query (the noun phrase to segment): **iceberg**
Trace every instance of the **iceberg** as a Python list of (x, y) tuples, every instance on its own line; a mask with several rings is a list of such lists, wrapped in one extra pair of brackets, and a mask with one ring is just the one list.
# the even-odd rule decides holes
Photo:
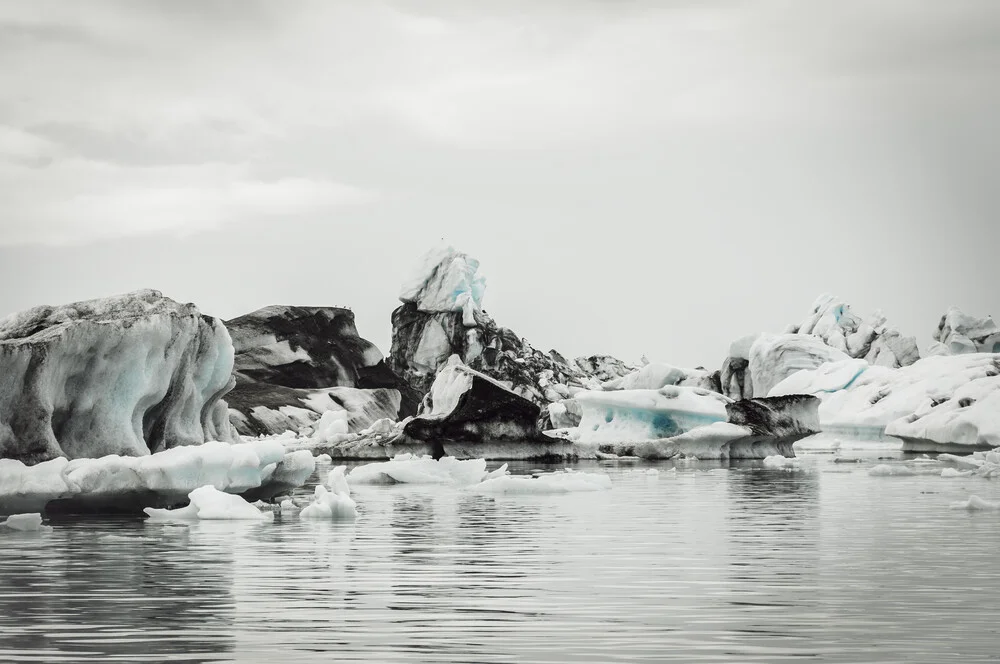
[(479, 483), (488, 478), (504, 475), (507, 469), (506, 463), (491, 474), (486, 469), (486, 459), (476, 459), (460, 460), (453, 457), (445, 457), (436, 460), (429, 456), (419, 456), (403, 453), (386, 462), (369, 464), (356, 467), (347, 474), (347, 481), (356, 484), (421, 484), (467, 486)]
[(883, 313), (877, 311), (870, 320), (866, 321), (852, 312), (850, 305), (835, 296), (823, 294), (814, 302), (811, 315), (790, 330), (795, 333), (816, 336), (828, 345), (839, 350), (853, 358), (862, 358), (870, 364), (895, 368), (912, 364), (920, 357), (915, 338), (902, 336), (897, 329), (889, 326)]
[(429, 313), (462, 311), (466, 327), (476, 326), (475, 317), (481, 310), (482, 300), (485, 290), (485, 278), (479, 274), (479, 261), (448, 246), (443, 246), (431, 250), (422, 258), (418, 267), (411, 277), (404, 283), (399, 296), (400, 302), (416, 304), (418, 310)]
[[(357, 517), (356, 503), (350, 496), (350, 489), (345, 476), (345, 466), (339, 466), (330, 471), (327, 482), (329, 488), (321, 484), (316, 486), (313, 501), (299, 512), (299, 518), (307, 520), (313, 519), (326, 520), (353, 520)], [(283, 505), (282, 510), (286, 510)]]
[(21, 514), (14, 514), (8, 517), (7, 519), (0, 523), (0, 527), (5, 527), (11, 530), (23, 532), (37, 532), (47, 528), (43, 525), (42, 515), (38, 513), (25, 513)]
[(273, 518), (273, 513), (263, 512), (239, 496), (223, 492), (210, 485), (197, 488), (189, 493), (189, 505), (176, 509), (158, 509), (149, 507), (143, 508), (150, 521), (226, 520), (253, 520), (260, 521)]
[(208, 485), (221, 491), (258, 497), (270, 491), (277, 493), (302, 484), (315, 469), (311, 453), (304, 451), (288, 452), (279, 440), (262, 440), (235, 444), (213, 441), (202, 445), (178, 447), (143, 457), (123, 457), (111, 455), (95, 459), (56, 459), (27, 467), (18, 460), (0, 459), (0, 514), (32, 510), (43, 512), (103, 511), (136, 512), (146, 506), (175, 505), (193, 490)]
[(813, 394), (823, 400), (819, 410), (821, 428), (825, 431), (863, 438), (890, 436), (903, 440), (903, 449), (908, 451), (937, 452), (985, 450), (1000, 446), (1000, 354), (969, 354), (952, 356), (932, 356), (905, 367), (894, 369), (869, 365), (860, 359), (834, 362), (789, 376), (769, 392), (772, 396), (792, 394)]
[(931, 350), (932, 354), (1000, 353), (1000, 330), (990, 316), (979, 318), (967, 315), (956, 307), (951, 307), (942, 317), (933, 336), (935, 343)]
[(670, 386), (655, 390), (624, 390), (608, 392), (587, 391), (578, 393), (576, 399), (582, 410), (582, 419), (572, 438), (577, 442), (585, 443), (604, 442), (631, 442), (669, 438), (701, 426), (727, 420), (726, 407), (730, 400), (720, 394), (699, 388)]
[(995, 502), (986, 500), (972, 494), (968, 500), (950, 503), (950, 509), (957, 509), (973, 511), (988, 510), (1000, 510), (1000, 501)]
[(356, 431), (383, 417), (397, 418), (414, 414), (421, 396), (390, 369), (382, 354), (375, 345), (359, 336), (353, 311), (342, 307), (309, 307), (277, 305), (266, 307), (225, 322), (233, 342), (236, 386), (227, 396), (232, 422), (241, 435), (275, 434), (313, 424), (326, 410), (346, 410), (352, 430)]
[(610, 477), (604, 474), (568, 471), (539, 474), (535, 476), (522, 476), (504, 475), (488, 479), (470, 488), (475, 493), (494, 495), (539, 495), (560, 494), (609, 490), (613, 487)]
[(221, 320), (202, 315), (193, 304), (180, 304), (153, 290), (141, 290), (129, 294), (54, 307), (40, 306), (0, 319), (0, 456), (33, 464), (63, 457), (71, 459), (99, 457), (110, 454), (140, 456), (180, 446), (197, 445), (212, 440), (235, 441), (223, 396), (231, 389), (234, 352), (230, 337)]

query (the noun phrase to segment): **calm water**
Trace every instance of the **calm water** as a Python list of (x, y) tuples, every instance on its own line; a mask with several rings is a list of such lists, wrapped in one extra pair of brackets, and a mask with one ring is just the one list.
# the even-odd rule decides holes
[(361, 516), (354, 524), (304, 523), (292, 518), (262, 525), (208, 522), (179, 526), (93, 520), (57, 524), (50, 534), (0, 534), (0, 661), (137, 661), (626, 662), (905, 662), (1000, 661), (1000, 513), (953, 511), (947, 505), (972, 493), (991, 500), (1000, 500), (1000, 484), (977, 478), (870, 477), (865, 464), (834, 464), (828, 454), (806, 458), (810, 471), (769, 470), (752, 463), (729, 467), (708, 463), (671, 464), (587, 463), (579, 469), (608, 472), (614, 484), (612, 491), (564, 496), (489, 498), (454, 489), (406, 486), (355, 488)]

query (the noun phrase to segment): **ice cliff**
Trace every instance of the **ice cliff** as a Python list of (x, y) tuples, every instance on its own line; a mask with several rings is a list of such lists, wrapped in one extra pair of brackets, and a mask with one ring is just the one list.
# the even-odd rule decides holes
[(178, 303), (153, 290), (142, 290), (124, 295), (59, 306), (39, 306), (0, 320), (0, 456), (33, 464), (57, 458), (99, 457), (110, 454), (140, 456), (179, 446), (199, 444), (212, 440), (234, 440), (223, 396), (231, 389), (234, 352), (229, 333), (221, 321), (201, 314), (194, 305)]
[(236, 386), (227, 397), (232, 423), (244, 435), (273, 434), (314, 424), (328, 410), (342, 410), (348, 413), (349, 428), (356, 432), (383, 418), (395, 419), (415, 413), (421, 396), (391, 371), (377, 347), (359, 335), (352, 310), (342, 308), (326, 307), (270, 306), (226, 322), (234, 344)]

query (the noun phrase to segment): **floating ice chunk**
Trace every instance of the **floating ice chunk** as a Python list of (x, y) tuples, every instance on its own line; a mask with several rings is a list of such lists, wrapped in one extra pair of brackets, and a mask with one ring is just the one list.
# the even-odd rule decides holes
[(981, 510), (1000, 510), (1000, 502), (988, 501), (972, 494), (967, 501), (959, 501), (951, 503), (950, 509), (963, 509), (972, 511)]
[(645, 474), (648, 476), (658, 476), (661, 472), (657, 469), (653, 468), (645, 470)]
[(314, 458), (317, 465), (327, 465), (332, 463), (332, 457), (328, 454), (321, 454)]
[(763, 464), (764, 468), (775, 469), (793, 470), (801, 468), (801, 460), (794, 458), (788, 458), (781, 455), (771, 455), (763, 458)]
[(868, 472), (869, 475), (874, 476), (910, 476), (918, 474), (913, 470), (905, 466), (884, 464), (880, 464), (871, 468)]
[(610, 477), (604, 474), (599, 474), (571, 471), (547, 473), (533, 477), (508, 475), (488, 479), (472, 487), (472, 491), (484, 494), (562, 494), (576, 492), (598, 491), (610, 489), (612, 485)]
[(390, 461), (357, 466), (346, 476), (351, 483), (362, 484), (391, 484), (395, 483), (418, 484), (436, 484), (466, 486), (479, 483), (487, 476), (485, 459), (459, 460), (453, 457), (444, 457), (436, 461), (430, 456), (416, 456), (409, 454), (399, 454)]
[(13, 530), (27, 532), (34, 532), (39, 531), (45, 528), (42, 524), (42, 516), (38, 513), (13, 514), (0, 524), (0, 525)]
[(167, 509), (145, 508), (144, 512), (148, 515), (151, 521), (204, 520), (263, 520), (274, 517), (272, 513), (264, 513), (241, 497), (223, 492), (210, 485), (197, 488), (189, 493), (190, 505), (174, 510)]
[(968, 477), (974, 475), (976, 471), (970, 470), (966, 471), (962, 471), (952, 468), (946, 468), (941, 471), (941, 478), (957, 478)]
[(354, 520), (357, 514), (355, 501), (345, 492), (336, 492), (327, 490), (323, 485), (317, 485), (315, 489), (314, 500), (311, 504), (303, 508), (299, 514), (299, 519), (344, 520)]
[(290, 514), (299, 511), (299, 507), (290, 499), (286, 499), (281, 502), (279, 506), (280, 510), (279, 510), (282, 515), (286, 514)]

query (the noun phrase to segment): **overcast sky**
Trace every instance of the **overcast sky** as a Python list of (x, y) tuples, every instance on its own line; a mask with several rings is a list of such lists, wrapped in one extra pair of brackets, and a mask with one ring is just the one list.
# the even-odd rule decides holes
[(442, 240), (480, 259), (489, 284), (483, 304), (496, 320), (545, 350), (554, 347), (569, 355), (600, 353), (718, 367), (731, 339), (801, 321), (820, 292), (838, 293), (864, 315), (880, 307), (900, 329), (926, 344), (942, 312), (953, 303), (976, 315), (1000, 315), (997, 267), (1000, 230), (1000, 6), (997, 0), (576, 1), (447, 0), (403, 2), (211, 1), (59, 2), (0, 0), (0, 315), (38, 304), (56, 304), (150, 287), (226, 319), (268, 304), (351, 305), (362, 334), (387, 350), (398, 286), (422, 253)]

